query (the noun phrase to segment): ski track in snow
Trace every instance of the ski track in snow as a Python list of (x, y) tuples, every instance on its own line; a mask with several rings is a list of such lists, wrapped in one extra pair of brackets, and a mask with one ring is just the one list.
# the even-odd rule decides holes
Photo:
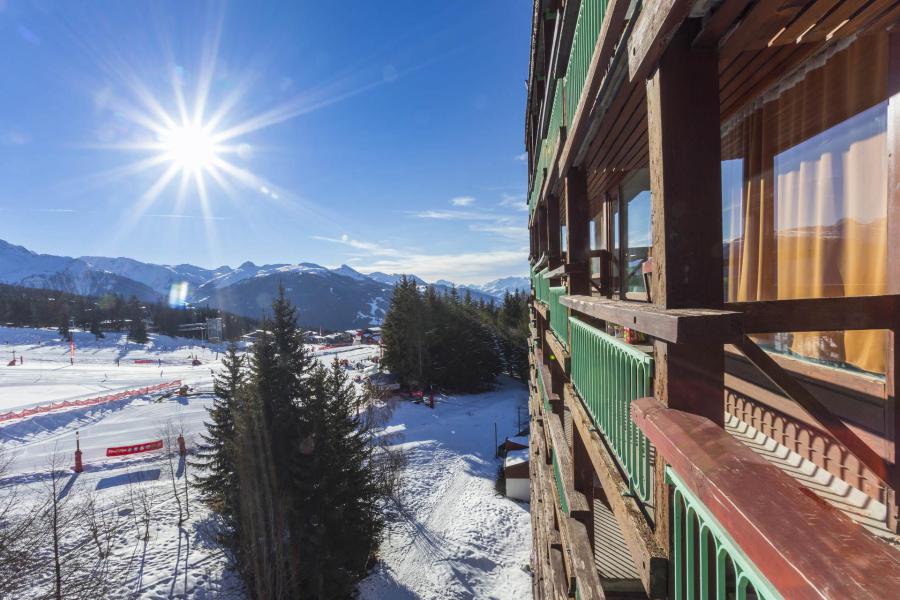
[(399, 507), (395, 507), (380, 553), (381, 559), (372, 575), (360, 584), (362, 598), (372, 600), (385, 598), (470, 599), (525, 599), (531, 597), (531, 578), (522, 568), (531, 561), (530, 518), (527, 506), (498, 495), (493, 483), (499, 463), (494, 457), (493, 425), (496, 421), (500, 438), (516, 433), (516, 408), (527, 401), (527, 390), (522, 384), (505, 379), (497, 392), (440, 399), (434, 412), (423, 405), (404, 403), (398, 405), (391, 420), (392, 425), (404, 423), (402, 444), (408, 452)]
[[(59, 341), (55, 330), (0, 328), (0, 412), (35, 404), (67, 400), (179, 379), (199, 392), (184, 399), (141, 396), (101, 405), (66, 410), (0, 423), (0, 445), (14, 459), (0, 489), (16, 484), (24, 496), (37, 499), (46, 493), (49, 460), (56, 451), (71, 465), (75, 430), (80, 431), (85, 473), (66, 476), (70, 495), (93, 489), (101, 506), (129, 506), (129, 481), (135, 481), (155, 498), (149, 541), (138, 540), (134, 525), (124, 527), (114, 543), (114, 559), (129, 570), (114, 598), (242, 598), (240, 581), (228, 568), (227, 560), (212, 540), (215, 518), (193, 493), (190, 518), (180, 529), (170, 481), (166, 476), (167, 463), (158, 452), (112, 459), (105, 457), (105, 447), (157, 440), (165, 421), (184, 428), (189, 447), (205, 429), (206, 409), (212, 402), (210, 369), (220, 369), (215, 347), (194, 345), (188, 340), (157, 336), (146, 347), (128, 343), (118, 334), (96, 342), (90, 334), (76, 332), (76, 365), (69, 365), (69, 345)], [(530, 557), (530, 518), (526, 506), (496, 495), (493, 483), (499, 462), (494, 457), (493, 425), (496, 421), (500, 438), (516, 433), (516, 407), (526, 404), (527, 392), (523, 384), (504, 379), (497, 391), (471, 396), (439, 397), (436, 410), (400, 400), (384, 432), (401, 434), (397, 442), (409, 452), (398, 506), (390, 508), (389, 524), (374, 572), (360, 584), (361, 597), (368, 600), (485, 598), (518, 599), (531, 597), (531, 578), (523, 569)], [(346, 357), (351, 363), (378, 355), (377, 347), (312, 350), (322, 363)], [(6, 367), (13, 351), (26, 357), (23, 365)], [(162, 360), (162, 366), (135, 364), (134, 359)], [(203, 362), (198, 368), (190, 365), (191, 354)]]

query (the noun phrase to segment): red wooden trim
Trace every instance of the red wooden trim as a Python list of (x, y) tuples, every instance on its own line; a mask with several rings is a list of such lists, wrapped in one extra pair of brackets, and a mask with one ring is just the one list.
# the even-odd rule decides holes
[(654, 444), (658, 452), (723, 527), (748, 558), (785, 598), (894, 598), (900, 586), (900, 552), (876, 538), (840, 512), (705, 418), (669, 408), (652, 398), (643, 398), (632, 402), (632, 419)]

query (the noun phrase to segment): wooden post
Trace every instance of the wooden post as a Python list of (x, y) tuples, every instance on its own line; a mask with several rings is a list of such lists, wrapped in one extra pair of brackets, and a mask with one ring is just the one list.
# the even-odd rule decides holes
[(564, 184), (566, 220), (567, 250), (567, 262), (576, 269), (568, 276), (569, 294), (589, 295), (591, 291), (590, 286), (590, 235), (589, 231), (590, 221), (586, 177), (583, 171), (578, 168), (571, 168), (565, 177)]
[(537, 207), (537, 224), (539, 240), (539, 256), (548, 253), (549, 245), (547, 226), (547, 202), (540, 202)]
[[(888, 254), (887, 294), (900, 294), (900, 33), (894, 32), (890, 34), (888, 72), (887, 148), (888, 158), (887, 239), (888, 246), (886, 250)], [(895, 531), (900, 530), (900, 509), (898, 505), (897, 489), (900, 484), (900, 469), (897, 464), (900, 452), (900, 411), (897, 404), (900, 399), (900, 338), (900, 315), (895, 314), (893, 328), (887, 334), (886, 360), (886, 420), (887, 426), (886, 437), (890, 442), (888, 459), (893, 462), (893, 471), (887, 501), (889, 526)]]
[(560, 214), (559, 198), (555, 194), (551, 194), (546, 197), (547, 214), (546, 225), (548, 245), (548, 266), (551, 270), (561, 265), (561, 237)]
[[(716, 49), (693, 48), (691, 42), (700, 29), (697, 20), (688, 20), (679, 29), (660, 59), (658, 67), (647, 83), (647, 99), (652, 216), (652, 252), (654, 267), (651, 283), (651, 297), (654, 304), (666, 308), (720, 308), (724, 301), (723, 266), (718, 63)], [(688, 345), (655, 341), (655, 396), (663, 405), (704, 416), (722, 427), (724, 420), (724, 348), (719, 340), (707, 342), (695, 341)], [(664, 477), (664, 461), (659, 460), (656, 467), (657, 542), (669, 552), (669, 496)]]

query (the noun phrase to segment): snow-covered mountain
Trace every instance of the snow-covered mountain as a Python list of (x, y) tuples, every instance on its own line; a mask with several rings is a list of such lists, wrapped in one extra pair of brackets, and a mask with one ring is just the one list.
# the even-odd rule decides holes
[[(388, 274), (376, 271), (368, 274), (367, 277), (381, 283), (392, 285), (396, 285), (405, 274)], [(427, 285), (427, 282), (417, 276), (410, 274), (406, 274), (405, 277), (414, 279), (418, 285)]]
[(492, 296), (502, 298), (506, 292), (513, 293), (516, 291), (524, 291), (530, 289), (530, 281), (528, 277), (513, 277), (502, 278), (477, 286), (469, 286)]
[(0, 282), (28, 287), (53, 289), (77, 294), (95, 296), (111, 293), (116, 293), (126, 296), (135, 296), (142, 300), (155, 300), (158, 294), (151, 288), (143, 283), (118, 274), (92, 268), (89, 264), (80, 259), (36, 253), (25, 248), (0, 240)]
[[(403, 275), (378, 272), (364, 274), (345, 264), (333, 269), (309, 262), (258, 265), (248, 261), (235, 268), (226, 266), (210, 269), (188, 264), (159, 265), (122, 257), (114, 258), (91, 256), (75, 258), (42, 254), (0, 240), (0, 283), (59, 290), (90, 296), (99, 296), (112, 293), (147, 301), (160, 301), (166, 299), (173, 284), (188, 283), (188, 303), (204, 304), (251, 317), (258, 317), (268, 311), (280, 284), (297, 308), (299, 318), (304, 325), (337, 329), (380, 324), (390, 302), (394, 287)], [(467, 290), (476, 301), (502, 298), (506, 290), (526, 289), (528, 278), (509, 277), (480, 286), (460, 286), (444, 279), (433, 283), (440, 293), (448, 293), (454, 286), (462, 297)], [(421, 278), (408, 274), (420, 286), (430, 285)]]

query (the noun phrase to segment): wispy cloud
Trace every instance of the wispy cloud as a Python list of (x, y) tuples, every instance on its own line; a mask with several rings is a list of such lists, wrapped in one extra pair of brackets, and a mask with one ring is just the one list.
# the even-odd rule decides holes
[(489, 212), (481, 211), (442, 210), (426, 210), (424, 211), (404, 211), (412, 216), (422, 219), (445, 220), (491, 220), (497, 218), (497, 215)]
[(375, 243), (358, 240), (351, 238), (348, 234), (344, 234), (339, 238), (334, 238), (323, 236), (312, 236), (312, 239), (345, 245), (351, 248), (364, 252), (364, 256), (382, 256), (387, 257), (402, 256), (403, 252), (386, 246), (382, 244)]
[(505, 250), (452, 254), (413, 254), (393, 259), (376, 260), (367, 264), (360, 264), (354, 267), (363, 272), (379, 271), (393, 273), (413, 273), (428, 281), (447, 279), (460, 283), (473, 284), (480, 284), (500, 277), (524, 273), (526, 269), (527, 249), (523, 247), (515, 250)]
[(527, 152), (522, 153), (515, 156), (515, 160), (522, 162), (526, 162), (528, 157)]
[(451, 199), (451, 205), (456, 206), (466, 207), (471, 205), (475, 202), (475, 198), (471, 196), (461, 196), (459, 197), (455, 197)]
[(0, 144), (8, 146), (18, 146), (28, 144), (31, 140), (31, 136), (24, 132), (16, 130), (11, 130), (0, 135)]
[(144, 213), (143, 217), (170, 219), (182, 219), (186, 220), (201, 219), (205, 221), (224, 221), (231, 220), (231, 217), (226, 217), (207, 215), (196, 215), (172, 213)]
[(518, 241), (525, 241), (528, 237), (528, 231), (526, 226), (522, 225), (504, 224), (502, 222), (498, 224), (486, 224), (476, 223), (469, 226), (470, 230), (477, 232), (489, 233), (503, 238)]
[(528, 207), (526, 201), (525, 193), (517, 194), (511, 194), (505, 192), (501, 194), (501, 199), (499, 203), (500, 207), (511, 207), (519, 211), (527, 211)]

